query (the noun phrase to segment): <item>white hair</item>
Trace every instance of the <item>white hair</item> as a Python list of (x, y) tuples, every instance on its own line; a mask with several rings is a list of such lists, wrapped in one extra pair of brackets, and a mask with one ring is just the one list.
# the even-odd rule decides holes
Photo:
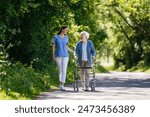
[(88, 40), (89, 38), (89, 33), (85, 31), (83, 31), (79, 34), (81, 35), (85, 35)]

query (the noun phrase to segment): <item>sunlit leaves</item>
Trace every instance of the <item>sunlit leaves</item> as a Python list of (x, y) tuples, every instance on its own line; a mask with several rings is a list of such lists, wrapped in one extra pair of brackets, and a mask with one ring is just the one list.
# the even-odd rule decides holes
[(103, 19), (102, 22), (106, 25), (110, 22), (113, 23), (111, 27), (106, 26), (109, 32), (113, 31), (113, 35), (110, 37), (109, 35), (108, 45), (116, 51), (113, 51), (114, 55), (114, 60), (115, 58), (117, 65), (120, 61), (122, 65), (124, 63), (126, 67), (130, 67), (133, 65), (137, 64), (139, 61), (144, 59), (145, 64), (150, 64), (148, 61), (150, 54), (148, 46), (146, 46), (150, 44), (149, 37), (150, 39), (150, 31), (149, 33), (150, 27), (150, 4), (149, 0), (106, 0), (108, 1), (103, 0), (99, 0), (99, 4), (97, 4), (97, 10), (99, 13), (101, 18)]

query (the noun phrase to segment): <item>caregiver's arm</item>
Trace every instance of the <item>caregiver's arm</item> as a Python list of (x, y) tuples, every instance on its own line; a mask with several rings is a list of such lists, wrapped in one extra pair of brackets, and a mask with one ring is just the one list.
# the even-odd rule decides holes
[(76, 59), (78, 59), (79, 51), (79, 43), (77, 43), (75, 49), (74, 55), (74, 59), (78, 60)]
[(69, 48), (67, 44), (67, 50), (70, 52), (74, 53), (74, 52), (70, 47)]

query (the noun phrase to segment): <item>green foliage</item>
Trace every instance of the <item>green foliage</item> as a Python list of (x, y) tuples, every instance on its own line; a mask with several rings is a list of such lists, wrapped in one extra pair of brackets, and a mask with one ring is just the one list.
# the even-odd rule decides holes
[(96, 66), (96, 73), (109, 73), (109, 71), (105, 68), (99, 64)]
[(30, 67), (26, 67), (20, 63), (19, 62), (17, 63), (12, 65), (5, 68), (6, 73), (5, 77), (1, 78), (1, 90), (6, 92), (7, 95), (10, 95), (11, 92), (15, 92), (19, 94), (24, 97), (30, 98), (49, 88), (50, 88), (50, 79), (49, 74), (37, 73), (34, 69)]
[[(4, 48), (2, 45), (0, 45), (0, 78), (2, 78), (6, 76), (6, 71), (5, 71), (5, 67), (7, 67), (8, 66), (9, 62), (7, 61), (7, 58), (8, 56)], [(0, 83), (1, 83), (1, 79), (0, 79)], [(1, 86), (1, 85), (0, 85)], [(1, 87), (0, 87), (1, 88)]]
[(149, 65), (150, 63), (150, 50), (149, 46), (150, 42), (150, 33), (150, 29), (149, 24), (150, 26), (150, 19), (149, 21), (150, 15), (150, 4), (148, 0), (140, 1), (142, 0), (129, 0), (131, 1), (125, 0), (108, 0), (106, 1), (100, 0), (98, 1), (102, 4), (98, 4), (97, 11), (100, 12), (100, 16), (103, 20), (104, 25), (107, 25), (107, 30), (111, 30), (112, 34), (109, 33), (109, 38), (107, 42), (109, 49), (114, 50), (112, 53), (115, 63), (115, 67), (121, 67), (125, 70), (137, 65), (139, 62), (143, 60), (145, 65)]
[[(91, 40), (98, 40), (101, 35), (101, 32), (104, 33), (104, 31), (99, 29), (98, 25), (96, 18), (97, 14), (95, 11), (95, 4), (96, 0), (88, 0), (84, 1), (78, 0), (56, 0), (58, 1), (52, 0), (37, 1), (35, 0), (21, 0), (19, 1), (15, 0), (11, 1), (7, 0), (6, 1), (2, 0), (0, 6), (0, 10), (3, 14), (0, 20), (0, 43), (4, 44), (6, 49), (11, 43), (11, 47), (7, 51), (9, 55), (9, 59), (12, 61), (21, 61), (21, 62), (29, 65), (33, 62), (33, 67), (40, 70), (44, 68), (44, 66), (51, 62), (51, 57), (52, 51), (50, 46), (53, 37), (57, 32), (57, 31), (62, 24), (68, 25), (71, 32), (69, 33), (70, 41), (70, 46), (75, 48), (75, 44), (79, 39), (73, 34), (82, 30), (88, 30), (91, 35)], [(94, 41), (95, 45), (98, 42)]]

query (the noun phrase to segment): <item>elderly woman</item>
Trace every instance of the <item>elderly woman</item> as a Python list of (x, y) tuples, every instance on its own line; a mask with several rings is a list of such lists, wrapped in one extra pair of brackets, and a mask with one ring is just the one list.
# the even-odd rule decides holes
[[(78, 58), (78, 60), (80, 67), (92, 67), (92, 61), (94, 57), (95, 59), (96, 53), (96, 52), (93, 44), (91, 40), (89, 40), (89, 33), (85, 32), (87, 31), (82, 31), (80, 35), (81, 35), (81, 40), (77, 43), (76, 47), (75, 54)], [(81, 85), (82, 83), (83, 90), (85, 86), (87, 90), (89, 86), (89, 81), (88, 83), (89, 77), (89, 73), (88, 69), (81, 69), (81, 73), (80, 78), (82, 82)], [(85, 77), (86, 79), (87, 82), (85, 82)]]

